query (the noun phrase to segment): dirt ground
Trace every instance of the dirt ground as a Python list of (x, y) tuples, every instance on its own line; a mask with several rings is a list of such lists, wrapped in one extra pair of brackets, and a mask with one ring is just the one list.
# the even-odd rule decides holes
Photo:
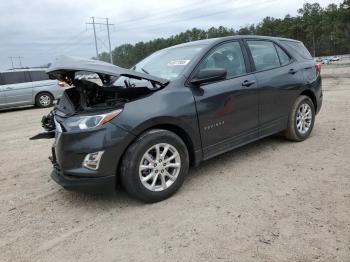
[(350, 262), (350, 66), (345, 64), (322, 67), (324, 95), (324, 103), (310, 138), (302, 143), (289, 142), (278, 136), (267, 138), (210, 160), (191, 170), (181, 190), (172, 198), (152, 205), (140, 203), (131, 199), (120, 189), (115, 196), (96, 196), (66, 191), (49, 178), (51, 167), (48, 158), (52, 140), (28, 141), (29, 137), (41, 131), (40, 118), (50, 110), (33, 108), (9, 110), (0, 112), (0, 261), (208, 261), (303, 261)]

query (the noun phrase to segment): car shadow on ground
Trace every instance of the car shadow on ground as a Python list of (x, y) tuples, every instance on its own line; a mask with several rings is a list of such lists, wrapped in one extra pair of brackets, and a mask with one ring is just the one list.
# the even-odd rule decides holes
[(189, 175), (191, 177), (201, 176), (203, 170), (207, 169), (210, 167), (214, 169), (218, 172), (222, 169), (223, 163), (232, 162), (243, 161), (247, 161), (247, 157), (248, 158), (261, 153), (261, 151), (267, 150), (268, 148), (272, 148), (272, 150), (278, 150), (279, 144), (292, 143), (283, 137), (285, 136), (280, 134), (276, 134), (256, 141), (235, 149), (229, 151), (208, 160), (202, 162), (196, 167), (191, 168)]
[(41, 108), (34, 105), (30, 105), (14, 107), (6, 108), (0, 108), (0, 114), (3, 113), (9, 113), (19, 111), (23, 111), (33, 109), (48, 109), (52, 108), (56, 105), (56, 101), (53, 106), (45, 108)]
[[(251, 157), (269, 149), (278, 150), (278, 147), (283, 144), (292, 143), (287, 140), (280, 134), (278, 134), (265, 138), (230, 151), (203, 162), (196, 167), (191, 167), (187, 178), (184, 183), (183, 187), (190, 187), (195, 185), (197, 179), (212, 175), (212, 173), (205, 171), (209, 168), (215, 170), (215, 173), (220, 173), (222, 169), (223, 164), (229, 162), (246, 161)], [(88, 208), (98, 203), (106, 207), (120, 207), (118, 208), (144, 206), (144, 203), (130, 197), (121, 186), (119, 182), (117, 189), (114, 193), (104, 193), (100, 194), (92, 193), (69, 191), (61, 188), (58, 192), (60, 196), (57, 196), (65, 199), (70, 203), (75, 206), (78, 204), (80, 206), (84, 206)], [(179, 194), (185, 194), (186, 189), (180, 190)], [(169, 199), (164, 201), (171, 201), (171, 197)], [(158, 203), (165, 202), (163, 201)], [(158, 204), (156, 203), (152, 205)]]
[(31, 105), (27, 106), (16, 107), (10, 108), (4, 108), (0, 109), (0, 113), (6, 113), (19, 111), (31, 109), (35, 109), (36, 107), (34, 105)]

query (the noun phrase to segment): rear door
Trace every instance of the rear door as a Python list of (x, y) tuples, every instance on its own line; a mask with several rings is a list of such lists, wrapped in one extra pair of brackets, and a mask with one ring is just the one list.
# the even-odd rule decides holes
[(273, 41), (257, 39), (247, 39), (246, 42), (255, 70), (255, 74), (259, 87), (259, 115), (260, 135), (265, 136), (282, 130), (286, 128), (289, 114), (292, 106), (297, 96), (299, 90), (303, 84), (303, 73), (300, 69), (300, 65), (279, 45)]
[(4, 72), (2, 75), (4, 83), (3, 88), (7, 105), (18, 105), (31, 104), (33, 100), (33, 89), (29, 74), (27, 71), (15, 71), (11, 72)]
[(204, 158), (208, 158), (233, 148), (245, 142), (256, 138), (258, 134), (258, 102), (257, 85), (254, 75), (249, 73), (246, 57), (244, 54), (245, 50), (241, 41), (230, 41), (219, 45), (210, 51), (208, 55), (201, 61), (196, 71), (207, 68), (223, 68), (227, 70), (227, 78), (221, 81), (207, 84), (191, 88), (195, 99), (203, 148)]
[(53, 80), (49, 79), (49, 76), (44, 72), (46, 71), (30, 71), (28, 72), (30, 75), (31, 80), (33, 83), (33, 88), (38, 87), (48, 86), (53, 84)]

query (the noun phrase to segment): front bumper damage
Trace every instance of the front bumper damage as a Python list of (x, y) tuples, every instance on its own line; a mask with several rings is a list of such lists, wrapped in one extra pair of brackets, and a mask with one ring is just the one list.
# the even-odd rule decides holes
[(103, 193), (111, 193), (115, 191), (116, 181), (116, 175), (96, 177), (77, 177), (66, 175), (55, 168), (51, 173), (51, 178), (57, 183), (66, 189), (69, 190), (88, 192)]
[[(52, 155), (50, 159), (53, 165), (53, 170), (51, 174), (52, 179), (66, 189), (90, 192), (111, 192), (115, 190), (116, 186), (116, 177), (119, 162), (126, 147), (135, 138), (132, 134), (110, 123), (105, 124), (107, 125), (89, 130), (74, 132), (56, 132), (55, 140), (52, 146)], [(98, 166), (98, 170), (91, 170), (83, 165), (86, 155), (99, 151), (104, 151)]]

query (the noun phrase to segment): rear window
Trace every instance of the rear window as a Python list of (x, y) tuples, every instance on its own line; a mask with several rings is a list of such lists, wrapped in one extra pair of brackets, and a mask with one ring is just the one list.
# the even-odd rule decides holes
[(254, 62), (257, 71), (270, 69), (275, 68), (280, 66), (280, 63), (279, 58), (273, 43), (269, 41), (255, 40), (249, 40), (247, 42), (251, 52)]
[(5, 85), (13, 84), (17, 84), (22, 83), (29, 82), (28, 78), (25, 73), (24, 71), (20, 72), (8, 72), (2, 73), (2, 79)]
[(285, 40), (281, 40), (281, 41), (285, 46), (291, 53), (295, 53), (299, 54), (302, 58), (307, 59), (313, 59), (310, 53), (307, 49), (302, 42), (290, 41)]
[(34, 83), (34, 81), (38, 81), (49, 80), (49, 79), (48, 75), (44, 72), (46, 71), (31, 71), (29, 72), (30, 74), (31, 79)]
[(280, 62), (282, 66), (288, 64), (290, 62), (290, 58), (279, 46), (275, 45), (280, 61)]

